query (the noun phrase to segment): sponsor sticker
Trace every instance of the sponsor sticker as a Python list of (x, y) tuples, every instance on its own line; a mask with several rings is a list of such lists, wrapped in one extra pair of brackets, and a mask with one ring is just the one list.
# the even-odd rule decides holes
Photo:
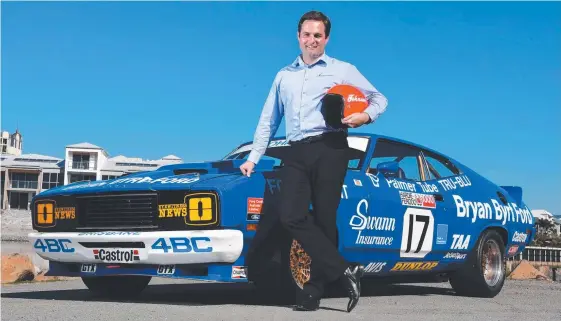
[(443, 259), (449, 259), (462, 260), (466, 258), (467, 256), (467, 254), (466, 253), (450, 252), (443, 257)]
[(433, 195), (424, 194), (399, 191), (402, 204), (406, 206), (411, 206), (425, 208), (436, 208), (436, 203), (435, 199)]
[(160, 275), (173, 275), (175, 272), (175, 265), (159, 265), (157, 270), (157, 274)]
[(435, 261), (429, 261), (427, 262), (397, 262), (394, 266), (390, 271), (426, 271), (431, 270), (437, 266), (439, 262)]
[(261, 214), (263, 202), (263, 198), (253, 198), (249, 197), (247, 203), (247, 213), (250, 214)]
[(86, 273), (95, 273), (96, 271), (97, 264), (82, 264), (81, 267), (81, 272)]
[(437, 224), (437, 231), (436, 244), (445, 244), (447, 243), (448, 225), (446, 224)]
[(525, 243), (528, 235), (525, 233), (515, 231), (514, 236), (513, 234), (512, 242), (521, 243)]
[(517, 245), (513, 245), (509, 248), (508, 253), (509, 256), (515, 255), (518, 252), (519, 246)]
[(384, 262), (371, 262), (364, 268), (364, 272), (367, 273), (377, 273), (381, 271), (386, 265), (388, 263)]
[(362, 181), (358, 179), (353, 179), (354, 185), (362, 187), (363, 185), (362, 186)]
[(234, 279), (246, 279), (247, 277), (246, 271), (246, 267), (242, 266), (232, 266), (232, 271), (231, 278)]
[(393, 242), (393, 237), (387, 236), (367, 235), (373, 231), (377, 231), (390, 232), (395, 230), (396, 221), (395, 218), (370, 216), (361, 212), (362, 205), (364, 205), (364, 213), (368, 213), (368, 202), (366, 199), (362, 199), (357, 205), (356, 214), (350, 218), (349, 224), (353, 230), (358, 230), (357, 236), (355, 244), (372, 245), (391, 246)]
[(95, 260), (100, 260), (104, 262), (111, 263), (128, 263), (140, 260), (139, 253), (138, 249), (129, 249), (131, 250), (125, 249), (94, 249), (93, 252)]

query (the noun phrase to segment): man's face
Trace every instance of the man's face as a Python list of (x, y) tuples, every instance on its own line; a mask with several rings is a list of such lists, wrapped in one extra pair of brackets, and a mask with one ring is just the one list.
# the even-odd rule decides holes
[(299, 45), (303, 55), (313, 59), (320, 57), (324, 53), (326, 45), (329, 39), (325, 34), (325, 26), (321, 21), (307, 20), (302, 24), (300, 32), (298, 36)]

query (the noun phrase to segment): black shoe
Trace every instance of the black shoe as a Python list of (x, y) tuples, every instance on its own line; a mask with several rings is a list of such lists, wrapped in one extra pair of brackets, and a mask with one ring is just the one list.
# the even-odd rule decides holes
[(352, 269), (350, 267), (346, 269), (342, 278), (343, 284), (347, 291), (349, 296), (349, 300), (347, 308), (347, 312), (351, 312), (357, 304), (359, 300), (360, 296), (361, 287), (360, 280), (364, 272), (363, 266), (358, 265)]
[(294, 307), (295, 312), (296, 311), (315, 311), (319, 309), (320, 298), (317, 297), (311, 294), (306, 293), (302, 293), (299, 297), (298, 302)]

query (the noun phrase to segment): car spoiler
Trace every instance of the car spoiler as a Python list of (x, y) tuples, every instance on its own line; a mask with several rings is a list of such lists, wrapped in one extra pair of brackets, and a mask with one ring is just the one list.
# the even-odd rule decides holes
[(522, 188), (518, 186), (501, 186), (501, 188), (505, 190), (515, 201), (518, 206), (522, 206)]

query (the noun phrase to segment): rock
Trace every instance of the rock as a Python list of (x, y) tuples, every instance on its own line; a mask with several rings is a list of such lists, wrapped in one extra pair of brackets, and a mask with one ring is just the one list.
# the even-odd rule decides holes
[(546, 280), (550, 280), (546, 275), (539, 271), (535, 268), (526, 260), (522, 260), (520, 264), (512, 271), (508, 278), (514, 280), (527, 280), (531, 279)]
[(33, 259), (27, 255), (23, 255), (18, 253), (7, 255), (2, 255), (1, 260), (1, 284), (28, 281), (41, 281), (64, 280), (74, 279), (69, 277), (52, 277), (44, 275), (45, 270), (40, 267), (33, 264)]

